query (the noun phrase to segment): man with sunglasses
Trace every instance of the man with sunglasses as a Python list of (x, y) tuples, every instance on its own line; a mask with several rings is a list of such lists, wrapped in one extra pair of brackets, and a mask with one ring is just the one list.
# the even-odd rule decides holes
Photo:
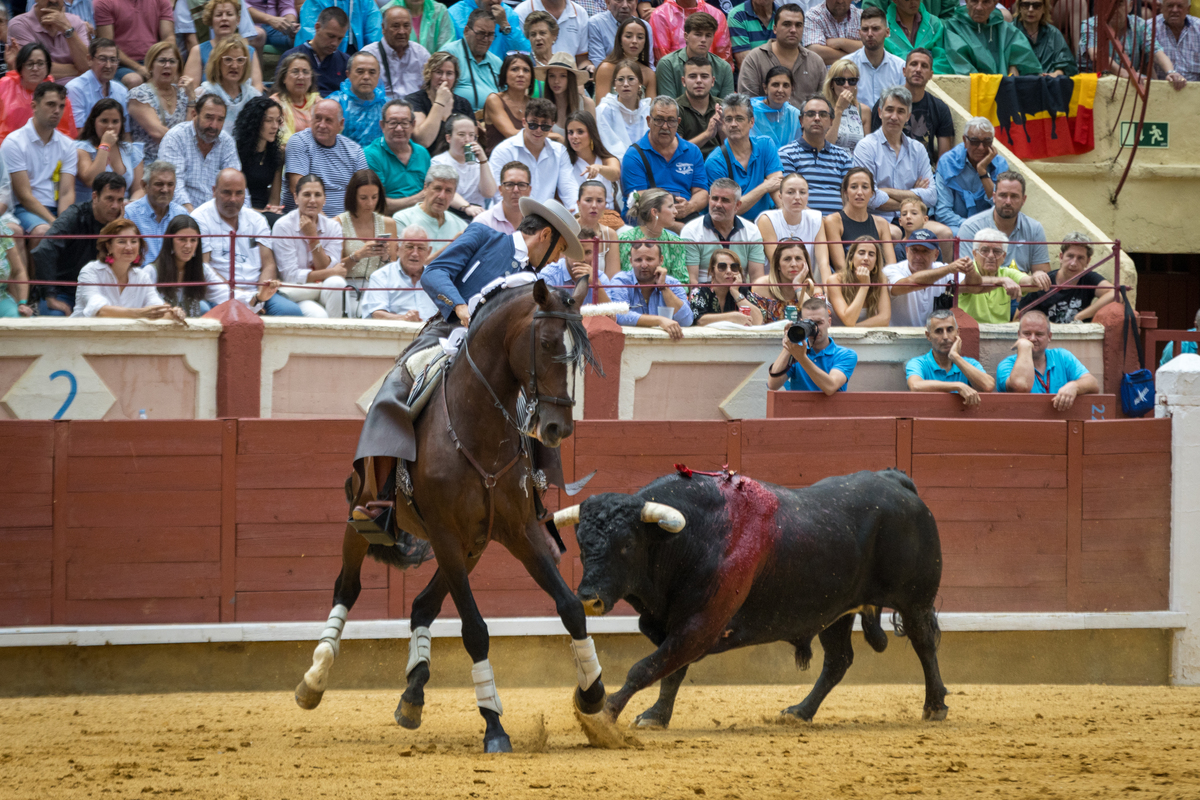
[(565, 146), (548, 138), (557, 118), (557, 107), (550, 101), (543, 98), (534, 98), (527, 102), (524, 128), (495, 147), (489, 159), (498, 186), (502, 183), (500, 174), (502, 165), (515, 161), (525, 164), (531, 172), (531, 198), (540, 202), (553, 199), (556, 194), (571, 211), (575, 212), (578, 193), (578, 181)]
[(937, 187), (936, 215), (939, 221), (946, 225), (957, 235), (962, 224), (967, 218), (992, 209), (996, 177), (1009, 169), (1007, 162), (994, 145), (994, 127), (986, 117), (973, 117), (967, 121), (961, 143), (946, 153), (938, 162), (936, 181)]

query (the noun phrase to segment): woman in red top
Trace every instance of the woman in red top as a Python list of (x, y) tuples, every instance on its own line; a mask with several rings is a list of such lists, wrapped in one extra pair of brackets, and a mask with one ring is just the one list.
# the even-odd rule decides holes
[[(45, 46), (35, 42), (27, 44), (20, 49), (15, 62), (16, 69), (5, 74), (0, 80), (0, 143), (10, 134), (25, 125), (32, 116), (32, 95), (39, 82), (50, 80), (51, 57)], [(57, 129), (73, 140), (78, 136), (71, 105), (68, 99)]]

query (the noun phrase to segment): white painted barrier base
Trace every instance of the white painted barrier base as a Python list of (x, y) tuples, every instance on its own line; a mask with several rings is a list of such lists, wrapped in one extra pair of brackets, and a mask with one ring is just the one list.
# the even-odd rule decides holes
[[(316, 641), (326, 626), (324, 621), (307, 622), (100, 626), (63, 626), (0, 628), (0, 647), (135, 645), (291, 641)], [(1188, 623), (1188, 615), (1177, 610), (1117, 613), (942, 613), (938, 618), (943, 632), (1037, 631), (1159, 629), (1183, 629)], [(558, 617), (489, 618), (488, 628), (490, 636), (566, 636), (566, 631)], [(405, 639), (411, 636), (410, 622), (403, 620), (355, 620), (351, 616), (344, 629), (342, 640)], [(636, 616), (588, 618), (588, 632), (595, 635), (639, 633)], [(438, 620), (430, 627), (433, 637), (459, 637), (462, 633), (460, 620)], [(886, 615), (882, 621), (884, 628), (891, 630), (890, 618)], [(854, 630), (862, 630), (856, 618)]]
[(1177, 685), (1200, 685), (1200, 490), (1200, 388), (1200, 355), (1186, 354), (1175, 358), (1156, 372), (1157, 396), (1156, 416), (1172, 418), (1171, 567), (1170, 590), (1170, 609), (1186, 616), (1186, 622), (1175, 633), (1172, 651), (1171, 682)]

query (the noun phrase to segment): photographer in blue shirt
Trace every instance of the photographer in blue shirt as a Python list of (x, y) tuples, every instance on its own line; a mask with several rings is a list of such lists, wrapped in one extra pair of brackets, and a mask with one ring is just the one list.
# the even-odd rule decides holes
[(927, 321), (925, 335), (932, 347), (929, 353), (909, 360), (906, 364), (906, 378), (909, 390), (919, 392), (938, 392), (959, 393), (964, 406), (977, 406), (980, 402), (980, 392), (993, 392), (997, 383), (983, 368), (979, 361), (961, 355), (961, 343), (957, 322), (952, 311), (948, 309), (937, 309), (932, 312)]
[(780, 389), (808, 391), (821, 391), (828, 395), (847, 390), (848, 382), (857, 364), (858, 356), (853, 350), (837, 345), (828, 335), (831, 318), (825, 298), (810, 298), (801, 305), (800, 314), (802, 319), (815, 323), (815, 334), (810, 338), (793, 343), (785, 331), (782, 351), (770, 368), (767, 386), (770, 390)]

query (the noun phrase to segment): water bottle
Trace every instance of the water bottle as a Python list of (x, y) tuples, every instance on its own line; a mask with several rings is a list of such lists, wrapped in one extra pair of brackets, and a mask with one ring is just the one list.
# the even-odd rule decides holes
[(138, 420), (148, 420), (148, 415), (146, 409), (140, 409), (138, 413)]

